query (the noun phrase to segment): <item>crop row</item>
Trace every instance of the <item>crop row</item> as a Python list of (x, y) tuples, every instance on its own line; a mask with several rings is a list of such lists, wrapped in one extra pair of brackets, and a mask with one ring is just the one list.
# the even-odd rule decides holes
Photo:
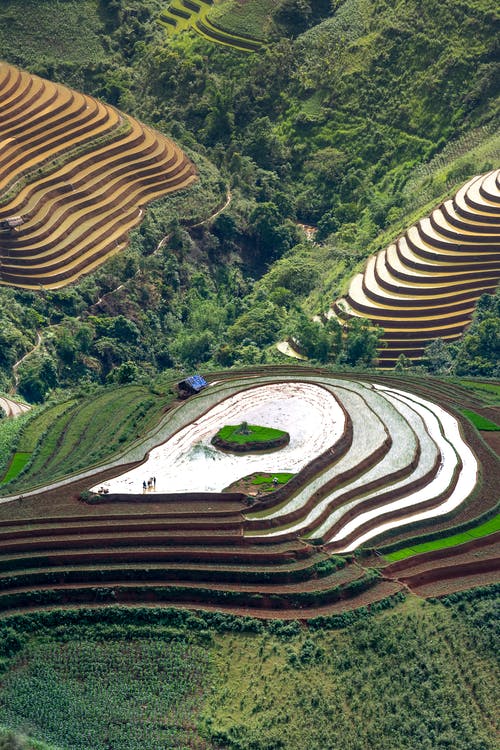
[(139, 386), (129, 386), (123, 389), (110, 389), (86, 402), (70, 401), (50, 407), (39, 414), (35, 414), (26, 427), (20, 438), (18, 449), (30, 446), (32, 453), (30, 461), (15, 484), (16, 489), (49, 483), (74, 471), (81, 465), (90, 465), (117, 451), (126, 437), (132, 432), (134, 437), (153, 421), (157, 420), (163, 402), (162, 398)]
[(208, 19), (207, 14), (213, 2), (206, 0), (173, 0), (168, 7), (159, 17), (159, 22), (165, 26), (171, 34), (190, 28), (209, 41), (246, 52), (257, 52), (262, 46), (262, 42), (250, 35), (242, 31), (237, 33), (225, 30), (215, 22)]

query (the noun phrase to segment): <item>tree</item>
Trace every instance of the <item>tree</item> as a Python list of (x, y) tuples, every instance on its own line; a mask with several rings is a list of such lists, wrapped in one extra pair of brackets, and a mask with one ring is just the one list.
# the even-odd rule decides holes
[(262, 260), (267, 262), (277, 259), (293, 246), (298, 240), (298, 234), (295, 225), (290, 222), (283, 221), (279, 210), (275, 203), (271, 202), (258, 203), (250, 215), (249, 220), (249, 234), (255, 239), (257, 254)]
[(299, 351), (309, 358), (324, 363), (335, 358), (340, 353), (341, 347), (341, 329), (339, 324), (335, 320), (328, 321), (326, 325), (310, 320), (304, 313), (298, 312), (293, 318), (289, 329), (291, 336)]
[(136, 364), (128, 360), (112, 370), (107, 377), (107, 381), (121, 384), (125, 384), (133, 382), (139, 377), (139, 370)]
[(252, 308), (243, 313), (227, 331), (227, 336), (230, 341), (238, 344), (247, 342), (263, 346), (274, 342), (280, 329), (280, 321), (278, 316), (279, 310), (270, 302), (259, 302), (252, 306)]
[(20, 375), (19, 383), (18, 387), (19, 393), (31, 403), (39, 403), (43, 402), (45, 396), (46, 390), (42, 381), (35, 370), (29, 370)]
[(379, 344), (379, 340), (383, 334), (383, 329), (374, 325), (367, 319), (352, 317), (347, 324), (347, 334), (344, 347), (344, 355), (346, 363), (352, 366), (368, 366), (372, 365), (377, 355), (377, 349)]
[(176, 341), (172, 347), (172, 349), (180, 360), (190, 366), (194, 366), (209, 359), (214, 342), (214, 337), (211, 331), (205, 331), (189, 334), (182, 334)]
[(425, 347), (424, 354), (423, 363), (427, 370), (435, 375), (450, 373), (453, 363), (453, 358), (450, 349), (442, 338), (438, 338)]

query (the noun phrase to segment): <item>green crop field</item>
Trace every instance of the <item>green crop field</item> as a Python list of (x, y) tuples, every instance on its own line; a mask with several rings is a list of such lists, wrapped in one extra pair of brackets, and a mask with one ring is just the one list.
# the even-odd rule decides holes
[(419, 544), (383, 555), (392, 562), (410, 557), (417, 554), (454, 546), (464, 543), (473, 539), (482, 537), (500, 530), (500, 515), (498, 515), (488, 521), (473, 528), (467, 531), (439, 539)]
[(500, 404), (500, 386), (494, 382), (489, 383), (485, 382), (470, 380), (460, 380), (460, 384), (472, 391), (478, 391), (484, 399), (485, 401)]
[(242, 3), (235, 0), (228, 0), (210, 10), (209, 19), (223, 29), (236, 35), (241, 34), (245, 34), (253, 37), (257, 39), (265, 39), (274, 3), (267, 0), (247, 0), (247, 2)]
[(208, 660), (205, 649), (185, 642), (165, 642), (158, 640), (99, 643), (87, 641), (72, 641), (63, 644), (52, 641), (32, 644), (23, 657), (24, 665), (20, 670), (14, 670), (5, 678), (0, 705), (3, 723), (16, 725), (21, 719), (25, 728), (35, 735), (42, 729), (44, 739), (59, 744), (66, 750), (103, 750), (110, 747), (124, 749), (200, 747), (192, 741), (201, 695), (205, 686)]
[[(78, 401), (74, 400), (48, 408), (32, 418), (20, 440), (20, 447), (32, 446), (33, 458), (22, 476), (9, 484), (8, 491), (17, 491), (43, 483), (49, 483), (75, 471), (100, 462), (116, 453), (141, 436), (158, 422), (163, 408), (168, 399), (142, 386), (128, 386), (120, 389), (107, 389), (100, 394)], [(37, 433), (39, 437), (33, 449), (34, 439)]]
[(31, 453), (21, 452), (16, 452), (13, 457), (6, 473), (0, 483), (5, 483), (9, 481), (18, 476), (28, 463), (31, 457)]
[[(70, 64), (74, 62), (92, 64), (104, 59), (106, 54), (100, 38), (103, 26), (95, 0), (60, 0), (56, 3), (45, 0), (4, 0), (0, 5), (0, 40), (1, 58), (6, 59), (16, 59), (22, 64), (29, 66), (36, 62)], [(57, 13), (57, 27), (54, 26), (54, 17)]]
[(448, 606), (423, 602), (411, 596), (394, 609), (377, 613), (347, 614), (330, 629), (313, 621), (307, 629), (296, 622), (265, 622), (213, 613), (166, 610), (129, 610), (124, 625), (123, 610), (102, 610), (99, 615), (52, 612), (35, 617), (39, 631), (34, 638), (31, 617), (11, 618), (0, 626), (0, 649), (3, 657), (0, 702), (0, 723), (64, 750), (200, 750), (266, 748), (321, 750), (328, 748), (387, 750), (415, 750), (416, 746), (430, 750), (495, 750), (497, 721), (493, 600), (487, 592), (470, 602), (467, 593)]
[(462, 412), (474, 425), (477, 429), (487, 431), (496, 431), (500, 430), (500, 426), (494, 422), (478, 414), (473, 411), (467, 409), (463, 409)]

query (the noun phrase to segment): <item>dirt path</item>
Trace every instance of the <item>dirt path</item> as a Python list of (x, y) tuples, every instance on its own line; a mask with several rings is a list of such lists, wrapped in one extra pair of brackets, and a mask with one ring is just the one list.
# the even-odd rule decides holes
[(218, 209), (213, 213), (205, 219), (197, 223), (188, 225), (188, 228), (195, 228), (206, 224), (212, 221), (220, 215), (230, 204), (232, 200), (232, 194), (229, 186), (226, 195), (226, 200), (222, 207)]
[(42, 337), (39, 331), (36, 332), (37, 340), (35, 346), (30, 350), (19, 360), (12, 366), (13, 378), (14, 382), (9, 392), (9, 395), (16, 395), (19, 382), (18, 369), (21, 364), (39, 348), (42, 342)]
[[(206, 218), (199, 222), (192, 224), (187, 224), (186, 227), (187, 229), (191, 229), (199, 227), (204, 225), (212, 221), (220, 215), (230, 204), (232, 200), (232, 194), (230, 189), (228, 188), (226, 196), (226, 200), (222, 207), (221, 207), (211, 214)], [(162, 238), (159, 242), (153, 254), (157, 253), (169, 240), (171, 236), (171, 232)]]
[[(230, 204), (232, 200), (232, 194), (229, 188), (227, 189), (226, 200), (222, 207), (218, 209), (206, 218), (199, 222), (194, 224), (185, 225), (187, 229), (196, 228), (204, 225), (212, 221), (220, 215)], [(119, 291), (125, 287), (125, 284), (120, 284), (119, 286), (103, 294), (91, 307), (97, 306), (107, 297)], [(157, 253), (164, 247), (171, 237), (171, 232), (168, 232), (158, 243), (152, 254), (153, 256)], [(137, 276), (138, 270), (134, 276)]]

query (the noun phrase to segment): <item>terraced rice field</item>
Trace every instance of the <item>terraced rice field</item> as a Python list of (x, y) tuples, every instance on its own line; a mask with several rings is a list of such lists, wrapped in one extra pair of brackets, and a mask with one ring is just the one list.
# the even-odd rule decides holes
[(330, 313), (344, 320), (355, 316), (364, 317), (383, 327), (386, 347), (379, 350), (379, 366), (392, 368), (401, 354), (417, 361), (421, 358), (425, 347), (431, 340), (438, 338), (451, 341), (459, 337), (471, 320), (477, 300), (482, 294), (494, 292), (500, 280), (500, 169), (476, 177), (463, 186), (452, 199), (446, 201), (409, 230), (393, 244), (369, 259), (364, 272), (355, 276), (345, 297), (335, 302)]
[[(141, 443), (136, 443), (108, 463), (31, 494), (27, 486), (22, 500), (5, 497), (0, 505), (0, 612), (61, 606), (124, 604), (176, 605), (223, 610), (266, 617), (301, 618), (336, 612), (388, 599), (409, 588), (427, 595), (498, 579), (498, 533), (453, 547), (430, 551), (391, 564), (368, 550), (355, 556), (353, 551), (401, 538), (401, 547), (408, 546), (405, 535), (422, 536), (444, 524), (449, 530), (472, 515), (478, 516), (495, 507), (499, 463), (468, 421), (461, 422), (452, 400), (475, 407), (476, 396), (468, 403), (461, 388), (434, 381), (420, 385), (433, 392), (418, 393), (409, 380), (381, 377), (370, 383), (309, 368), (270, 368), (262, 370), (216, 374), (212, 385), (188, 401), (175, 403)], [(284, 425), (291, 436), (290, 446), (266, 456), (229, 456), (231, 477), (277, 468), (279, 459), (295, 468), (288, 483), (250, 498), (241, 493), (219, 491), (228, 479), (223, 470), (212, 488), (215, 461), (201, 446), (232, 416), (260, 411), (270, 427)], [(111, 491), (90, 505), (79, 500), (81, 490), (105, 485)], [(142, 494), (141, 478), (154, 474), (158, 477), (156, 491)], [(53, 462), (64, 449), (63, 440), (54, 450)], [(161, 454), (163, 464), (151, 462)], [(257, 459), (250, 472), (247, 461)], [(64, 432), (74, 442), (71, 430)]]
[(129, 231), (141, 221), (146, 202), (187, 186), (197, 178), (194, 166), (173, 142), (134, 119), (95, 99), (25, 72), (5, 63), (0, 63), (0, 105), (2, 112), (0, 135), (0, 223), (20, 216), (21, 223), (9, 231), (0, 231), (0, 284), (31, 289), (58, 288), (91, 271), (127, 245)]
[(212, 0), (173, 0), (159, 17), (159, 22), (168, 29), (168, 34), (172, 35), (192, 28), (196, 33), (208, 41), (245, 52), (257, 52), (263, 45), (263, 41), (242, 31), (238, 32), (226, 30), (215, 21), (208, 17), (213, 4)]
[(6, 417), (15, 417), (23, 413), (27, 412), (31, 408), (29, 404), (19, 401), (13, 399), (9, 397), (4, 396), (0, 396), (0, 407), (4, 412)]

